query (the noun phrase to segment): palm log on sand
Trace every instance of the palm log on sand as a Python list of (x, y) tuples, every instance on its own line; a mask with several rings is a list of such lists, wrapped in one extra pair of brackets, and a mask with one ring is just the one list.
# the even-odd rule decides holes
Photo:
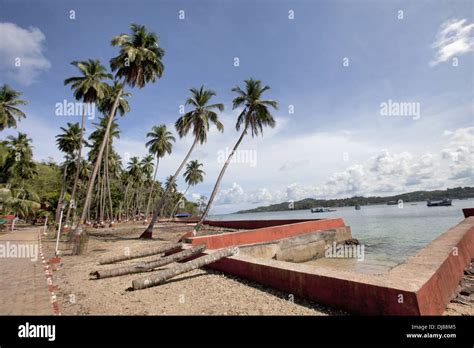
[(107, 270), (100, 270), (90, 273), (91, 278), (99, 279), (118, 276), (130, 274), (137, 273), (145, 272), (171, 263), (183, 260), (200, 253), (206, 249), (205, 243), (200, 245), (165, 257), (156, 259), (151, 261), (133, 265), (129, 265)]
[(169, 244), (163, 245), (153, 248), (143, 250), (139, 250), (133, 253), (125, 253), (121, 255), (117, 255), (106, 258), (100, 261), (99, 264), (103, 265), (137, 258), (140, 258), (153, 255), (172, 251), (178, 249), (182, 248), (182, 243), (175, 243), (173, 244)]
[(143, 289), (161, 284), (167, 280), (176, 276), (180, 274), (185, 273), (217, 261), (223, 258), (234, 255), (238, 252), (238, 247), (233, 247), (220, 250), (210, 254), (206, 255), (185, 263), (179, 264), (173, 267), (156, 273), (152, 275), (134, 280), (132, 283), (133, 290)]

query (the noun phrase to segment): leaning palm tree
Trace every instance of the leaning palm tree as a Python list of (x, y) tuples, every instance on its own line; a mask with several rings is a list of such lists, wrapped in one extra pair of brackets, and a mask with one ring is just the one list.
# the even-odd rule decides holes
[(69, 163), (80, 150), (81, 144), (81, 131), (78, 123), (67, 123), (67, 128), (61, 127), (60, 128), (62, 132), (56, 136), (56, 143), (59, 150), (65, 154), (65, 161), (63, 165), (63, 172), (60, 196), (57, 204), (56, 215), (56, 222), (58, 222), (60, 216), (59, 214), (63, 207), (64, 201), (64, 196), (66, 192), (66, 184), (67, 172)]
[[(75, 66), (81, 72), (81, 76), (72, 77), (64, 80), (64, 85), (71, 85), (71, 88), (74, 92), (74, 97), (84, 103), (94, 103), (98, 102), (106, 96), (108, 92), (109, 86), (103, 81), (112, 78), (111, 74), (107, 72), (106, 68), (102, 66), (99, 60), (94, 60), (90, 59), (86, 61), (73, 61), (71, 64)], [(84, 137), (85, 107), (83, 104), (82, 113), (80, 135), (80, 145), (76, 160), (76, 172), (71, 197), (71, 203), (69, 206), (66, 217), (66, 224), (68, 223), (71, 211), (71, 207), (75, 208), (75, 204), (76, 192), (79, 179), (83, 142), (84, 142)]]
[(18, 107), (18, 105), (26, 105), (27, 101), (19, 99), (18, 98), (22, 94), (12, 89), (8, 85), (4, 84), (0, 89), (0, 132), (7, 128), (16, 128), (17, 124), (17, 120), (19, 120), (26, 117), (25, 113), (21, 111)]
[(239, 95), (233, 101), (233, 110), (242, 106), (245, 107), (238, 117), (235, 130), (239, 131), (243, 126), (243, 130), (232, 151), (229, 155), (221, 170), (206, 207), (202, 215), (200, 220), (194, 229), (194, 234), (197, 234), (208, 214), (213, 201), (219, 189), (220, 184), (226, 170), (234, 154), (247, 132), (250, 131), (253, 137), (263, 133), (263, 128), (267, 126), (273, 128), (276, 123), (268, 108), (269, 106), (275, 109), (279, 108), (277, 102), (273, 100), (261, 100), (262, 94), (271, 88), (268, 86), (261, 87), (261, 81), (250, 78), (251, 79), (245, 80), (245, 91), (238, 87), (231, 89)]
[(146, 134), (147, 138), (151, 138), (146, 144), (150, 154), (156, 157), (156, 163), (152, 182), (151, 183), (150, 191), (147, 204), (145, 216), (147, 220), (150, 207), (152, 196), (154, 184), (156, 180), (156, 176), (159, 164), (160, 158), (162, 158), (167, 154), (171, 154), (172, 150), (172, 142), (175, 142), (175, 139), (171, 132), (167, 130), (167, 126), (163, 124), (158, 126), (153, 126), (151, 131)]
[[(131, 27), (132, 34), (121, 34), (113, 38), (111, 44), (120, 47), (120, 51), (118, 56), (111, 59), (110, 63), (112, 71), (116, 71), (116, 79), (123, 79), (125, 83), (132, 87), (137, 86), (142, 89), (147, 83), (156, 81), (156, 79), (161, 77), (164, 69), (162, 62), (164, 51), (158, 44), (159, 39), (156, 34), (147, 31), (146, 27), (132, 23)], [(83, 229), (83, 224), (86, 218), (91, 200), (93, 187), (102, 158), (111, 124), (115, 115), (119, 100), (123, 92), (123, 87), (117, 92), (115, 101), (110, 110), (106, 134), (100, 148), (87, 188), (86, 195), (80, 220), (75, 232), (76, 238), (75, 247), (72, 254), (79, 254), (81, 251), (80, 243)]]
[[(191, 131), (194, 136), (194, 142), (173, 176), (171, 181), (175, 182), (177, 178), (196, 145), (205, 143), (207, 140), (207, 135), (211, 122), (215, 125), (219, 132), (223, 132), (224, 128), (223, 124), (221, 123), (215, 110), (223, 111), (224, 105), (220, 103), (214, 104), (208, 104), (211, 98), (217, 94), (213, 91), (204, 89), (204, 85), (199, 89), (195, 88), (191, 88), (191, 97), (186, 100), (186, 105), (191, 105), (195, 108), (191, 111), (186, 113), (175, 122), (175, 127), (181, 139)], [(154, 210), (153, 216), (147, 228), (139, 238), (151, 239), (154, 226), (169, 194), (169, 190), (165, 190)]]
[[(185, 197), (190, 187), (194, 186), (203, 181), (205, 172), (200, 168), (203, 164), (196, 160), (192, 160), (187, 164), (185, 172), (183, 176), (184, 176), (185, 181), (188, 185), (186, 189), (183, 194), (183, 197)], [(170, 222), (173, 217), (181, 201), (181, 198), (176, 204), (172, 212), (170, 218)]]

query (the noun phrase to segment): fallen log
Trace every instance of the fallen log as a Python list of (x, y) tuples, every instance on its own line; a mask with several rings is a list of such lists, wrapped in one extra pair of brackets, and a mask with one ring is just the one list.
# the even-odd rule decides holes
[(117, 255), (105, 258), (98, 263), (101, 265), (108, 264), (131, 259), (140, 258), (157, 254), (164, 253), (175, 250), (181, 248), (182, 243), (176, 243), (174, 244), (169, 244), (163, 245), (153, 248), (143, 250), (139, 250), (134, 253), (125, 253), (122, 255)]
[(238, 247), (233, 247), (220, 250), (210, 254), (198, 258), (188, 262), (177, 265), (174, 267), (161, 271), (157, 272), (156, 274), (134, 280), (133, 279), (132, 284), (133, 290), (138, 290), (147, 288), (158, 285), (164, 282), (169, 279), (174, 277), (180, 274), (185, 273), (217, 261), (221, 259), (238, 253)]
[(148, 262), (132, 265), (124, 266), (112, 269), (104, 270), (98, 270), (89, 274), (92, 279), (100, 279), (130, 274), (145, 272), (153, 269), (159, 267), (166, 265), (170, 263), (179, 261), (183, 260), (200, 253), (206, 249), (206, 244), (202, 244), (195, 247), (164, 257)]

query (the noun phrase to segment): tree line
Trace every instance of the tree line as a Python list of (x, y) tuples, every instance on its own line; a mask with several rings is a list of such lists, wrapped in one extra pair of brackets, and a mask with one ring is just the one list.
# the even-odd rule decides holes
[[(210, 128), (215, 127), (220, 133), (225, 130), (218, 114), (224, 110), (224, 103), (215, 103), (216, 92), (203, 86), (190, 89), (190, 95), (184, 104), (192, 109), (179, 117), (174, 125), (179, 140), (191, 135), (193, 142), (173, 174), (168, 176), (164, 184), (156, 180), (160, 160), (165, 156), (171, 156), (176, 138), (165, 124), (154, 125), (145, 136), (148, 154), (142, 158), (133, 157), (124, 162), (114, 147), (114, 140), (120, 137), (119, 118), (130, 112), (131, 93), (127, 89), (141, 89), (161, 78), (164, 71), (163, 59), (165, 52), (159, 44), (159, 37), (142, 25), (130, 24), (130, 32), (115, 36), (110, 44), (120, 50), (109, 62), (110, 71), (98, 60), (92, 59), (71, 62), (80, 74), (64, 79), (64, 85), (70, 87), (74, 97), (78, 102), (95, 104), (101, 115), (89, 137), (85, 139), (85, 107), (82, 108), (81, 122), (67, 124), (56, 137), (56, 145), (64, 155), (64, 161), (59, 165), (52, 163), (37, 164), (33, 159), (31, 139), (24, 133), (19, 132), (17, 137), (10, 136), (0, 144), (0, 201), (2, 214), (12, 213), (26, 219), (49, 215), (57, 222), (63, 211), (65, 224), (72, 227), (70, 237), (73, 244), (73, 254), (81, 254), (86, 223), (93, 221), (99, 224), (135, 219), (150, 221), (141, 238), (152, 238), (154, 226), (160, 218), (172, 218), (179, 209), (196, 214), (199, 206), (200, 219), (194, 228), (195, 235), (199, 233), (217, 195), (223, 176), (235, 152), (247, 134), (253, 137), (262, 134), (265, 127), (275, 127), (275, 121), (269, 109), (278, 109), (277, 101), (262, 98), (264, 93), (271, 88), (252, 78), (245, 80), (243, 87), (236, 86), (232, 90), (236, 95), (232, 102), (233, 109), (238, 111), (235, 128), (240, 133), (232, 151), (223, 165), (207, 203), (204, 196), (199, 203), (188, 202), (185, 197), (190, 187), (197, 185), (203, 181), (205, 173), (198, 159), (192, 159), (193, 151), (206, 143)], [(17, 127), (17, 122), (26, 116), (20, 107), (28, 103), (21, 99), (21, 93), (4, 84), (0, 90), (0, 130)], [(60, 179), (56, 186), (57, 199), (38, 196), (27, 184), (39, 177), (38, 168), (53, 170)], [(183, 171), (186, 188), (183, 193), (178, 192), (176, 182)], [(84, 148), (88, 148), (88, 154), (84, 157)]]

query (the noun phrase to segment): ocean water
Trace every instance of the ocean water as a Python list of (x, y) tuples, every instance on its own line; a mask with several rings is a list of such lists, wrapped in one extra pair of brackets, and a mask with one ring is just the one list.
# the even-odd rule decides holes
[(415, 253), (451, 227), (463, 220), (462, 208), (474, 207), (474, 199), (466, 200), (453, 200), (451, 207), (427, 207), (425, 202), (414, 202), (404, 203), (402, 209), (395, 205), (380, 205), (362, 206), (360, 211), (351, 207), (333, 208), (337, 211), (325, 213), (312, 213), (308, 210), (300, 210), (275, 212), (215, 215), (210, 217), (211, 220), (233, 220), (290, 219), (333, 218), (340, 217), (344, 219), (345, 223), (351, 227), (353, 238), (357, 238), (364, 247), (364, 261), (359, 261), (352, 259), (321, 259), (307, 262), (311, 264), (328, 266), (368, 273), (379, 273), (387, 270), (399, 264)]

